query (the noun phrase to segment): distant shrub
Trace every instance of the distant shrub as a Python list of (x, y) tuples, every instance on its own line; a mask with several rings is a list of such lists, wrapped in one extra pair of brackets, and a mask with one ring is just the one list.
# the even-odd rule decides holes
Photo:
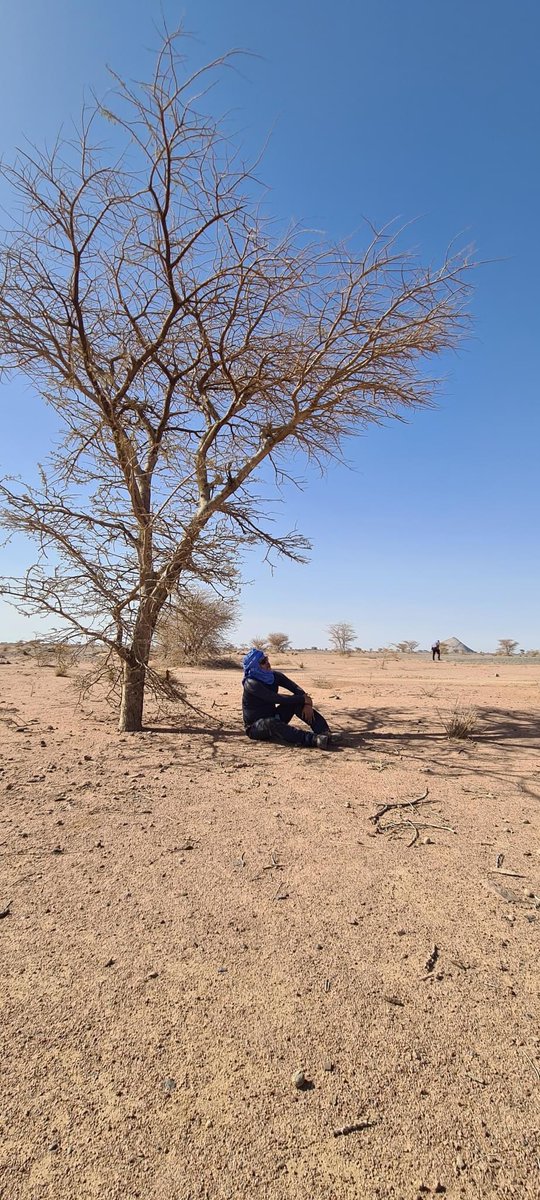
[(222, 657), (226, 633), (237, 623), (237, 607), (232, 599), (227, 600), (199, 589), (185, 592), (173, 599), (158, 624), (156, 635), (156, 641), (163, 658), (174, 663), (194, 665)]
[(291, 646), (289, 636), (282, 632), (274, 632), (268, 634), (267, 643), (270, 652), (275, 654), (284, 653), (290, 650)]
[(55, 664), (55, 675), (61, 677), (65, 677), (69, 675), (69, 668), (73, 666), (75, 659), (75, 655), (73, 650), (68, 644), (60, 643), (53, 647), (54, 660)]

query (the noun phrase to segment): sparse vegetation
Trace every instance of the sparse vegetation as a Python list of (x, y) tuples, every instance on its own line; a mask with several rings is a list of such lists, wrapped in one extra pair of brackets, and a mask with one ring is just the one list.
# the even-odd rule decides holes
[(284, 653), (292, 648), (289, 637), (285, 633), (279, 632), (268, 633), (267, 642), (267, 647), (271, 653)]
[(73, 648), (69, 644), (63, 643), (57, 643), (53, 648), (55, 667), (55, 675), (61, 677), (65, 677), (69, 675), (69, 670), (74, 664), (76, 658)]
[(158, 624), (156, 641), (164, 658), (173, 662), (196, 665), (224, 654), (226, 647), (225, 636), (236, 623), (238, 618), (236, 603), (231, 599), (227, 599), (196, 589), (172, 600)]
[(268, 505), (260, 500), (260, 471), (268, 461), (279, 482), (293, 456), (301, 454), (321, 466), (339, 457), (344, 438), (431, 401), (439, 373), (427, 363), (459, 342), (466, 323), (470, 260), (468, 250), (454, 250), (437, 265), (422, 266), (399, 242), (399, 230), (368, 228), (367, 247), (328, 244), (294, 227), (279, 231), (259, 199), (254, 171), (228, 139), (228, 128), (211, 114), (210, 84), (230, 67), (230, 54), (191, 75), (180, 33), (165, 36), (151, 79), (130, 86), (116, 74), (106, 105), (84, 106), (78, 132), (25, 152), (0, 170), (14, 192), (3, 203), (10, 220), (0, 247), (0, 368), (20, 374), (55, 411), (59, 438), (42, 459), (37, 486), (7, 477), (0, 484), (3, 524), (37, 545), (36, 562), (21, 577), (3, 577), (0, 592), (18, 607), (70, 626), (74, 637), (101, 641), (122, 666), (121, 731), (141, 730), (147, 669), (156, 627), (171, 595), (195, 583), (226, 587), (245, 543), (302, 563), (310, 543), (296, 530), (280, 533), (267, 523)]
[(357, 636), (356, 632), (351, 624), (343, 621), (332, 624), (328, 628), (328, 634), (332, 648), (343, 654), (350, 653), (354, 642)]
[(257, 649), (264, 651), (268, 651), (268, 645), (267, 640), (265, 636), (254, 636), (250, 641), (250, 646)]
[(456, 703), (447, 713), (439, 713), (440, 718), (446, 733), (449, 738), (454, 739), (466, 739), (472, 736), (476, 729), (478, 724), (478, 717), (477, 710), (472, 706), (464, 705), (460, 703)]
[(513, 655), (519, 644), (516, 640), (508, 638), (499, 639), (497, 653), (501, 655), (508, 656)]

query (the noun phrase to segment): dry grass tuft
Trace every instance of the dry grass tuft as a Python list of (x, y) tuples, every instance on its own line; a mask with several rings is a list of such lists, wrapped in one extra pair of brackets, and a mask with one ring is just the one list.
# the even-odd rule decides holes
[(443, 726), (448, 737), (454, 739), (467, 739), (477, 730), (478, 718), (477, 710), (472, 706), (467, 706), (457, 703), (445, 714), (439, 714)]

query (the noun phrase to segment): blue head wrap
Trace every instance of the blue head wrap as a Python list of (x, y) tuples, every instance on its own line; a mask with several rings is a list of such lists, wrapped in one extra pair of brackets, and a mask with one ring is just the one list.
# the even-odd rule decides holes
[(274, 683), (274, 671), (262, 669), (260, 666), (261, 661), (266, 657), (264, 651), (253, 647), (243, 659), (244, 674), (242, 682), (244, 683), (249, 678), (255, 679), (267, 685)]

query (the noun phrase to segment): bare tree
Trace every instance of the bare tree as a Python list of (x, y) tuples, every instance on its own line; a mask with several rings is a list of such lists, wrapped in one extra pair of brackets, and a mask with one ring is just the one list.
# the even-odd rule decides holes
[(191, 664), (196, 664), (219, 655), (224, 650), (225, 636), (238, 621), (237, 607), (230, 598), (224, 599), (195, 588), (182, 596), (172, 599), (164, 608), (157, 625), (156, 635), (157, 641), (165, 657), (172, 658)]
[[(287, 477), (288, 462), (300, 452), (320, 465), (339, 456), (344, 437), (430, 401), (437, 382), (429, 377), (426, 361), (460, 340), (468, 287), (468, 253), (451, 251), (439, 266), (425, 268), (399, 246), (397, 232), (371, 232), (363, 252), (310, 240), (298, 228), (279, 233), (258, 206), (256, 180), (227, 141), (223, 125), (209, 118), (205, 82), (227, 65), (227, 57), (189, 76), (175, 35), (165, 37), (151, 82), (134, 86), (117, 79), (110, 104), (84, 111), (76, 140), (22, 154), (4, 173), (16, 192), (11, 212), (22, 214), (3, 235), (0, 266), (0, 367), (25, 375), (57, 415), (61, 432), (35, 487), (7, 479), (3, 481), (4, 524), (37, 542), (37, 560), (23, 578), (4, 578), (1, 593), (29, 613), (52, 614), (78, 638), (96, 639), (120, 659), (123, 673), (120, 729), (142, 728), (144, 688), (153, 633), (167, 597), (193, 581), (228, 586), (240, 541), (259, 544), (301, 562), (309, 543), (297, 532), (281, 535), (268, 524), (258, 468), (269, 462), (277, 486)], [(109, 150), (99, 127), (109, 130)]]
[(338, 622), (328, 627), (328, 632), (331, 644), (333, 648), (341, 653), (348, 653), (351, 649), (357, 635), (352, 625), (346, 622)]
[(515, 651), (519, 643), (512, 639), (507, 638), (505, 639), (499, 639), (499, 643), (497, 653), (503, 655), (511, 656)]
[(266, 637), (261, 635), (255, 635), (250, 641), (250, 647), (252, 647), (265, 651), (268, 649), (268, 645)]
[(280, 632), (268, 633), (267, 641), (268, 647), (271, 652), (279, 654), (288, 651), (291, 647), (290, 638), (284, 633)]
[(412, 640), (406, 640), (399, 643), (394, 644), (397, 650), (403, 653), (411, 653), (415, 651), (419, 645), (418, 641)]

